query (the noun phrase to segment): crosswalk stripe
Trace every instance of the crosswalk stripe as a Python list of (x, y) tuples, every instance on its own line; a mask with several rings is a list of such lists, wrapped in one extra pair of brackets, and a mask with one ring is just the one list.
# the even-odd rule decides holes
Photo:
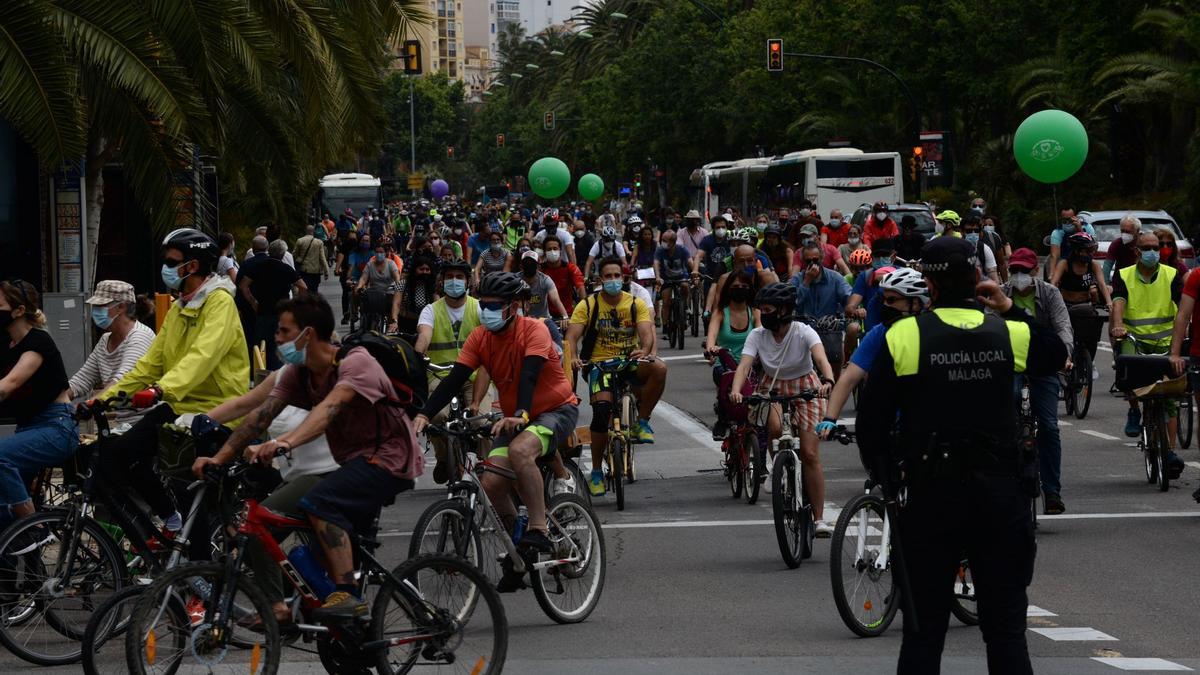
[(1121, 440), (1120, 438), (1101, 432), (1088, 429), (1080, 429), (1079, 432), (1088, 435), (1101, 439), (1114, 441)]
[(1128, 671), (1192, 671), (1193, 669), (1186, 666), (1159, 658), (1110, 657), (1091, 657), (1094, 661)]
[(1035, 627), (1028, 629), (1055, 641), (1117, 641), (1117, 638), (1090, 627)]

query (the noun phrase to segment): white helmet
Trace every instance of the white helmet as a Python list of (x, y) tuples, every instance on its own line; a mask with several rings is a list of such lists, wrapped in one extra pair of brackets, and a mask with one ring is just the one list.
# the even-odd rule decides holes
[(615, 228), (611, 225), (606, 225), (601, 228), (600, 233), (602, 238), (609, 239), (615, 239), (617, 235)]
[(636, 214), (632, 214), (634, 215), (630, 215), (626, 223), (629, 226), (636, 228), (642, 225), (644, 221)]
[(891, 290), (903, 296), (920, 300), (923, 305), (928, 305), (930, 301), (928, 287), (922, 274), (913, 268), (899, 268), (889, 274), (880, 281), (879, 288), (883, 290)]

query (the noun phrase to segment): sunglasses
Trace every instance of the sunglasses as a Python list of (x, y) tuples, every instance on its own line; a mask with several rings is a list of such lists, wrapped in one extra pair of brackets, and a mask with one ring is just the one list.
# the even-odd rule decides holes
[(1139, 250), (1144, 251), (1157, 251), (1160, 247), (1160, 245), (1157, 244), (1153, 245), (1148, 245), (1138, 246)]
[(814, 258), (810, 259), (805, 259), (804, 262), (805, 265), (815, 265), (819, 264), (820, 260), (819, 258)]
[(180, 265), (185, 263), (185, 261), (181, 259), (164, 258), (163, 263), (168, 268), (174, 269)]
[(501, 301), (480, 301), (479, 304), (480, 308), (491, 311), (502, 310), (508, 303)]

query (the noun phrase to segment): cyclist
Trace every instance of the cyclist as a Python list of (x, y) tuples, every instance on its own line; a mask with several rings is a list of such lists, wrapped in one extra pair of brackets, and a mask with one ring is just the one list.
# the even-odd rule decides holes
[[(796, 289), (789, 284), (778, 282), (762, 287), (754, 300), (760, 314), (761, 327), (753, 329), (743, 345), (742, 355), (733, 379), (730, 399), (734, 404), (743, 402), (741, 390), (753, 366), (759, 364), (764, 372), (758, 386), (759, 393), (797, 394), (805, 390), (818, 390), (820, 397), (805, 401), (799, 398), (789, 406), (799, 444), (804, 479), (815, 522), (816, 537), (830, 537), (834, 527), (823, 519), (825, 484), (819, 456), (819, 443), (814, 429), (825, 413), (825, 398), (833, 384), (833, 373), (818, 335), (812, 328), (793, 319), (796, 303)], [(771, 440), (779, 438), (782, 430), (781, 410), (773, 404), (768, 420), (768, 435)]]
[[(758, 325), (757, 310), (752, 309), (751, 300), (758, 289), (752, 285), (756, 278), (737, 276), (728, 283), (717, 301), (717, 310), (711, 316), (706, 334), (705, 355), (712, 365), (714, 383), (720, 388), (725, 373), (734, 370), (741, 358), (742, 349), (749, 332)], [(717, 419), (712, 431), (714, 440), (722, 440), (728, 431), (728, 421), (722, 417), (721, 406), (714, 404)], [(718, 356), (721, 349), (728, 350), (730, 357), (727, 361)], [(718, 391), (718, 397), (729, 393)]]
[(577, 259), (574, 238), (567, 230), (560, 228), (559, 216), (555, 214), (548, 214), (543, 222), (543, 230), (534, 235), (533, 242), (538, 248), (545, 249), (544, 244), (550, 241), (558, 241), (560, 245), (560, 250), (564, 251), (568, 262), (575, 265)]
[(843, 274), (849, 273), (849, 268), (841, 256), (838, 247), (828, 244), (821, 244), (817, 226), (810, 223), (800, 227), (800, 245), (795, 251), (794, 255), (789, 260), (789, 267), (784, 269), (790, 269), (792, 276), (801, 270), (800, 251), (810, 243), (816, 243), (822, 251), (822, 266), (838, 270)]
[(250, 377), (249, 358), (234, 299), (234, 286), (227, 276), (215, 274), (217, 247), (211, 238), (196, 229), (173, 230), (163, 241), (162, 282), (170, 289), (180, 292), (180, 297), (173, 303), (146, 355), (108, 392), (108, 396), (131, 395), (134, 406), (147, 407), (161, 400), (126, 432), (101, 441), (102, 470), (109, 485), (136, 490), (155, 513), (163, 519), (166, 531), (179, 531), (183, 520), (154, 470), (158, 449), (158, 428), (185, 413), (201, 413), (246, 392)]
[[(395, 291), (400, 281), (400, 270), (394, 261), (390, 260), (384, 242), (380, 240), (375, 243), (373, 259), (364, 266), (354, 293), (361, 296), (367, 289), (377, 294), (384, 294), (388, 297), (387, 301), (389, 321), (387, 330), (394, 333), (397, 329), (400, 296)], [(372, 311), (382, 313), (382, 306), (368, 308)]]
[(678, 231), (678, 245), (687, 251), (695, 259), (700, 250), (700, 243), (708, 235), (708, 231), (701, 226), (701, 217), (697, 209), (691, 209), (685, 215), (683, 221), (684, 227)]
[[(620, 241), (617, 241), (617, 231), (612, 225), (604, 225), (600, 230), (600, 237), (592, 246), (588, 253), (583, 272), (585, 280), (592, 281), (592, 271), (594, 264), (598, 259), (602, 260), (614, 257), (624, 262), (627, 258), (626, 250)], [(599, 271), (597, 268), (597, 276)]]
[(661, 280), (658, 269), (655, 264), (658, 245), (655, 240), (655, 229), (649, 226), (644, 227), (638, 226), (631, 255), (631, 263), (634, 268), (637, 282), (651, 290), (652, 296), (656, 296)]
[(529, 250), (522, 254), (520, 264), (520, 276), (529, 288), (530, 296), (526, 316), (542, 319), (553, 316), (557, 318), (566, 316), (566, 311), (559, 297), (557, 289), (553, 281), (550, 277), (539, 270), (539, 256), (537, 250)]
[(1102, 266), (1093, 258), (1098, 246), (1093, 236), (1085, 232), (1076, 232), (1067, 238), (1070, 253), (1068, 259), (1060, 260), (1052, 272), (1049, 282), (1059, 289), (1065, 302), (1069, 305), (1085, 304), (1090, 306), (1099, 302), (1111, 309), (1112, 301), (1110, 289), (1104, 278)]
[(105, 331), (81, 368), (70, 379), (70, 394), (72, 398), (85, 397), (105, 390), (133, 368), (136, 363), (148, 350), (155, 337), (154, 331), (135, 319), (136, 303), (134, 287), (125, 281), (104, 280), (96, 285), (95, 292), (86, 302), (91, 308), (91, 320), (101, 331)]
[[(821, 265), (822, 247), (818, 241), (808, 241), (802, 250), (800, 271), (794, 275), (790, 283), (796, 289), (796, 311), (799, 315), (817, 319), (842, 316), (852, 290), (842, 275)], [(835, 378), (839, 375), (843, 359), (844, 329), (839, 327), (835, 330), (818, 330), (828, 360), (832, 366)]]
[(422, 310), (436, 299), (436, 277), (435, 272), (437, 261), (423, 253), (417, 253), (411, 260), (408, 266), (409, 272), (399, 283), (395, 294), (394, 305), (397, 309), (398, 327), (401, 333), (410, 335), (416, 333), (416, 324)]
[(518, 545), (542, 552), (551, 552), (545, 513), (544, 487), (536, 460), (558, 448), (574, 430), (578, 415), (578, 401), (568, 382), (545, 325), (537, 319), (520, 316), (519, 307), (526, 285), (516, 273), (490, 275), (479, 289), (482, 329), (474, 329), (459, 353), (453, 370), (431, 395), (424, 409), (414, 420), (414, 429), (420, 434), (432, 415), (446, 405), (477, 368), (485, 368), (498, 388), (501, 409), (505, 416), (493, 426), (493, 446), (486, 460), (498, 470), (483, 473), (483, 485), (503, 521), (510, 527), (518, 513), (511, 497), (511, 481), (516, 480), (516, 489), (529, 513), (528, 529)]
[[(224, 464), (245, 451), (255, 460), (269, 464), (278, 450), (290, 451), (325, 435), (338, 469), (327, 475), (298, 501), (298, 508), (309, 516), (324, 555), (324, 564), (337, 588), (313, 614), (315, 620), (358, 617), (367, 614), (367, 604), (358, 596), (350, 536), (369, 527), (381, 508), (392, 501), (395, 495), (414, 486), (414, 480), (422, 473), (424, 461), (418, 449), (412, 426), (399, 404), (395, 388), (381, 365), (362, 347), (353, 348), (339, 358), (339, 346), (333, 343), (333, 312), (321, 296), (312, 294), (282, 302), (276, 341), (283, 361), (298, 367), (280, 370), (270, 394), (239, 426), (213, 458), (197, 458), (192, 469), (200, 477), (209, 464)], [(251, 444), (265, 433), (274, 419), (289, 405), (312, 411), (298, 427), (256, 446)]]
[(895, 221), (889, 215), (886, 201), (877, 201), (872, 208), (872, 212), (863, 225), (863, 240), (868, 246), (872, 246), (875, 241), (881, 239), (893, 239), (899, 236), (899, 229)]
[(1096, 234), (1092, 225), (1078, 216), (1075, 208), (1069, 206), (1061, 209), (1059, 226), (1050, 235), (1050, 253), (1048, 263), (1050, 270), (1057, 269), (1059, 260), (1070, 256), (1070, 243), (1068, 239), (1071, 235), (1077, 232), (1085, 232), (1095, 238)]
[[(1113, 294), (1113, 308), (1110, 319), (1110, 333), (1116, 353), (1123, 354), (1143, 353), (1162, 354), (1168, 353), (1183, 285), (1181, 276), (1174, 267), (1160, 264), (1159, 240), (1153, 232), (1142, 232), (1138, 238), (1139, 258), (1137, 264), (1120, 270), (1114, 275)], [(1176, 402), (1168, 399), (1166, 406), (1168, 417), (1168, 466), (1173, 478), (1177, 478), (1184, 467), (1184, 462), (1174, 451), (1178, 413)], [(1124, 431), (1127, 437), (1137, 437), (1141, 429), (1141, 413), (1136, 400), (1131, 399), (1126, 425)], [(1138, 346), (1124, 338), (1130, 334), (1137, 338)]]
[(76, 451), (78, 444), (78, 428), (70, 407), (69, 384), (61, 355), (49, 333), (44, 330), (46, 318), (38, 306), (39, 296), (32, 284), (18, 280), (0, 283), (0, 329), (6, 341), (5, 348), (0, 354), (0, 412), (17, 420), (16, 432), (0, 440), (0, 523), (4, 524), (34, 514), (34, 506), (27, 489), (28, 478), (46, 467), (61, 464)]
[(827, 440), (835, 429), (845, 404), (855, 387), (864, 382), (885, 342), (885, 333), (892, 324), (904, 317), (916, 315), (925, 309), (930, 301), (928, 287), (921, 273), (911, 268), (900, 268), (889, 273), (880, 281), (883, 303), (881, 322), (865, 335), (836, 382), (830, 394), (825, 418), (817, 426), (816, 431), (820, 437)]
[(478, 287), (484, 277), (492, 273), (510, 271), (513, 258), (512, 253), (503, 246), (503, 237), (500, 231), (493, 229), (489, 235), (489, 246), (487, 250), (480, 254), (474, 269), (473, 286)]
[[(1009, 261), (1010, 281), (1001, 287), (1016, 306), (1024, 310), (1034, 324), (1058, 336), (1069, 354), (1065, 367), (1068, 371), (1072, 366), (1070, 356), (1074, 343), (1071, 319), (1061, 293), (1052, 285), (1033, 275), (1037, 265), (1037, 255), (1029, 248), (1021, 248), (1014, 252)], [(1060, 390), (1060, 377), (1056, 374), (1035, 376), (1018, 374), (1016, 384), (1019, 388), (1022, 377), (1027, 381), (1031, 408), (1037, 420), (1037, 442), (1040, 471), (1041, 487), (1044, 497), (1044, 509), (1047, 516), (1065, 512), (1065, 504), (1061, 497), (1061, 458), (1062, 452), (1057, 410)], [(1077, 252), (1072, 246), (1072, 256)]]
[[(677, 244), (678, 233), (673, 230), (666, 230), (660, 237), (661, 245), (655, 253), (653, 265), (656, 278), (660, 289), (662, 306), (664, 312), (669, 305), (675, 292), (671, 287), (663, 287), (664, 282), (679, 282), (677, 286), (679, 300), (685, 303), (685, 311), (690, 292), (689, 278), (698, 276), (694, 261), (685, 249)], [(664, 322), (669, 321), (672, 315), (668, 313), (664, 313)]]
[[(603, 361), (615, 358), (647, 359), (636, 364), (638, 403), (637, 439), (643, 443), (654, 443), (654, 437), (650, 422), (650, 416), (665, 388), (667, 365), (655, 356), (657, 341), (649, 305), (623, 290), (623, 262), (615, 258), (607, 258), (598, 265), (603, 289), (577, 305), (571, 317), (565, 341), (565, 350), (569, 354), (576, 369), (582, 369), (584, 361)], [(592, 367), (588, 378), (593, 414), (591, 425), (592, 470), (588, 487), (593, 495), (600, 496), (606, 494), (602, 466), (613, 405), (613, 374)]]
[(782, 237), (781, 231), (778, 225), (770, 225), (765, 228), (759, 248), (771, 260), (771, 266), (776, 270), (785, 270), (789, 269), (793, 258), (794, 250)]
[(541, 271), (552, 279), (559, 297), (568, 315), (573, 310), (576, 300), (585, 297), (583, 272), (572, 262), (563, 259), (560, 241), (555, 238), (546, 240), (543, 245), (543, 261), (541, 265)]

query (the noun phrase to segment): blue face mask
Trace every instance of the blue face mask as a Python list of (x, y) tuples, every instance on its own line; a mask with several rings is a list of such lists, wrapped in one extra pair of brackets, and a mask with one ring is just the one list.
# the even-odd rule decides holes
[(505, 318), (503, 309), (492, 309), (480, 308), (480, 319), (485, 328), (492, 332), (497, 332), (505, 328), (508, 322)]
[(979, 240), (979, 234), (975, 232), (965, 233), (963, 238), (971, 244), (977, 244)]
[(93, 306), (91, 309), (92, 320), (101, 330), (107, 330), (111, 325), (113, 321), (108, 312), (108, 307), (104, 306)]
[(1062, 231), (1066, 234), (1072, 234), (1075, 230), (1075, 225), (1071, 222), (1067, 221), (1062, 224)]
[(877, 269), (883, 267), (892, 265), (892, 257), (880, 257), (873, 260), (873, 266)]
[(383, 262), (386, 258), (386, 254), (381, 252), (376, 252), (374, 256), (376, 261)]
[(178, 270), (178, 266), (174, 267), (168, 267), (165, 263), (161, 270), (161, 276), (162, 280), (167, 287), (172, 290), (178, 290), (181, 286), (184, 277), (181, 277)]
[(452, 298), (459, 298), (466, 294), (466, 281), (462, 279), (446, 279), (443, 284), (443, 288), (446, 295)]
[(604, 292), (610, 295), (617, 295), (622, 291), (623, 283), (621, 280), (614, 279), (612, 280), (605, 280), (603, 283), (603, 288)]
[(1147, 267), (1156, 267), (1160, 261), (1160, 253), (1157, 251), (1142, 251), (1140, 258), (1142, 264)]
[(281, 344), (277, 347), (280, 358), (286, 363), (297, 366), (304, 366), (306, 357), (306, 349), (296, 349), (296, 343), (300, 336), (297, 336), (297, 339), (292, 341)]

